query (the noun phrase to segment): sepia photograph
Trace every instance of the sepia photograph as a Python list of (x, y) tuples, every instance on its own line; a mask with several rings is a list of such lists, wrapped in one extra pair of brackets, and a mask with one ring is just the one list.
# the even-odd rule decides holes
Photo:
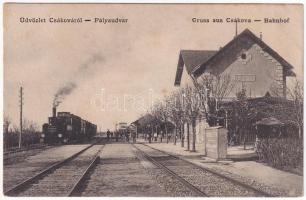
[(229, 3), (225, 4), (191, 3), (15, 3), (5, 2), (3, 6), (3, 77), (2, 197), (220, 197), (304, 197), (303, 138), (304, 46), (304, 4), (266, 3)]

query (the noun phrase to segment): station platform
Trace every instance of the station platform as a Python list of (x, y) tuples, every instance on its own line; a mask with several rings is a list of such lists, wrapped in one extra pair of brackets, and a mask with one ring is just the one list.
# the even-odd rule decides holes
[[(245, 150), (243, 145), (238, 145), (240, 146), (228, 146), (227, 149), (227, 160), (238, 161), (246, 161), (257, 160), (258, 157), (254, 149), (254, 146), (252, 145), (247, 145)], [(188, 152), (186, 147), (181, 147), (181, 144), (179, 140), (175, 146), (182, 148), (182, 149), (179, 150), (181, 155), (183, 155), (191, 157), (204, 157), (205, 155), (205, 153), (198, 149), (202, 149), (197, 147), (200, 147), (197, 145), (196, 144), (196, 152), (192, 152), (192, 154), (191, 155), (189, 150)], [(163, 142), (157, 141), (158, 142), (152, 141), (151, 143), (152, 145), (163, 144), (167, 144), (166, 142), (164, 139)], [(148, 143), (149, 145), (148, 141), (145, 140), (141, 138), (140, 138), (136, 141), (143, 143)], [(173, 146), (173, 141), (172, 141), (168, 143), (170, 145), (172, 144)]]
[(238, 145), (240, 146), (229, 146), (227, 149), (227, 158), (234, 161), (248, 161), (257, 160), (258, 158), (258, 157), (256, 153), (253, 145), (247, 145), (245, 149), (243, 145)]
[(255, 158), (256, 154), (254, 150), (251, 146), (247, 146), (246, 150), (243, 149), (243, 146), (236, 146), (228, 148), (228, 160), (218, 161), (205, 157), (204, 153), (198, 151), (194, 152), (187, 151), (185, 147), (181, 147), (181, 145), (179, 142), (175, 145), (171, 142), (167, 143), (163, 141), (163, 143), (157, 142), (147, 143), (149, 142), (142, 139), (137, 139), (137, 142), (144, 143), (154, 148), (159, 149), (173, 155), (175, 155), (183, 159), (185, 159), (199, 166), (224, 173), (238, 178), (239, 179), (247, 180), (255, 183), (263, 186), (261, 187), (269, 187), (275, 190), (281, 191), (283, 196), (293, 196), (295, 197), (303, 195), (303, 176), (280, 170), (270, 167), (263, 163), (257, 162)]

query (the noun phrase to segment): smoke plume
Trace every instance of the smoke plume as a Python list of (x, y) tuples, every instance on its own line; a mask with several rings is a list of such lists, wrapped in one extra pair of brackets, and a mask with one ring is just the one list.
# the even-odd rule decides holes
[(92, 56), (79, 66), (76, 72), (72, 78), (57, 90), (56, 94), (54, 96), (53, 103), (53, 107), (57, 107), (61, 103), (64, 101), (65, 97), (72, 93), (74, 89), (76, 89), (78, 85), (78, 81), (82, 78), (88, 78), (88, 76), (92, 75), (95, 70), (93, 66), (98, 62), (100, 62), (103, 60), (101, 56), (97, 54), (93, 54)]
[(98, 62), (102, 61), (104, 59), (100, 56), (102, 55), (97, 54), (93, 54), (92, 56), (83, 63), (81, 65), (78, 70), (78, 72), (82, 72), (90, 70), (93, 65)]
[(53, 107), (57, 107), (65, 98), (68, 95), (75, 89), (77, 85), (76, 84), (72, 82), (68, 82), (67, 84), (62, 87), (58, 89), (58, 90), (54, 96), (53, 105)]

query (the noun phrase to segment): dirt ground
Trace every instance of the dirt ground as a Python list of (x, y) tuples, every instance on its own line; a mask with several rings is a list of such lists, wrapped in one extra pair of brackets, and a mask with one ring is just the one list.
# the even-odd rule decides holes
[(146, 162), (138, 159), (135, 154), (133, 148), (130, 144), (124, 143), (116, 143), (114, 144), (107, 144), (104, 148), (100, 156), (101, 158), (100, 164), (96, 167), (94, 171), (91, 175), (87, 186), (85, 190), (82, 194), (82, 196), (128, 196), (133, 197), (140, 196), (153, 197), (170, 196), (148, 173), (143, 165), (148, 165)]

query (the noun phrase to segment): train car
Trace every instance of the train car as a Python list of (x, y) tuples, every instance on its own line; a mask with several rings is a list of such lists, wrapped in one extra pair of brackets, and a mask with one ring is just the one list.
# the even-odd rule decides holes
[(87, 121), (85, 121), (85, 128), (86, 130), (85, 135), (84, 137), (88, 139), (91, 138), (96, 134), (97, 130), (97, 126)]
[(125, 122), (118, 122), (120, 123), (116, 123), (115, 127), (115, 131), (120, 137), (124, 137), (122, 136), (126, 133), (128, 126), (129, 125)]
[(48, 123), (43, 124), (43, 132), (41, 136), (43, 142), (48, 144), (63, 143), (81, 142), (82, 141), (91, 139), (96, 133), (97, 129), (96, 125), (89, 122), (80, 118), (80, 117), (75, 115), (68, 112), (58, 112), (56, 116), (56, 110), (57, 109), (53, 108), (53, 115), (49, 119)]

